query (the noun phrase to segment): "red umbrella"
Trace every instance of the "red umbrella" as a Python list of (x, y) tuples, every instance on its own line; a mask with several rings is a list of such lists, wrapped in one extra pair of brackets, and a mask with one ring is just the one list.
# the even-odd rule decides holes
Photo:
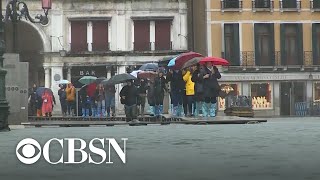
[(210, 62), (214, 65), (229, 65), (229, 62), (226, 60), (222, 58), (216, 57), (206, 57), (200, 60), (200, 64), (204, 64), (208, 62)]
[(154, 79), (157, 75), (157, 73), (155, 72), (147, 71), (143, 71), (138, 73), (138, 78), (143, 79)]
[(174, 69), (177, 70), (181, 69), (186, 62), (196, 57), (204, 57), (201, 54), (193, 52), (187, 52), (189, 53), (184, 53), (182, 54), (178, 57), (177, 58), (175, 61), (175, 64)]

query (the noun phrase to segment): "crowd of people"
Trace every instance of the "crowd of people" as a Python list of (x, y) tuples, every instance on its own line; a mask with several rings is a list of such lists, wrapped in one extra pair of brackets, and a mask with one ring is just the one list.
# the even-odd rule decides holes
[[(153, 78), (143, 79), (129, 80), (125, 82), (123, 87), (120, 92), (120, 103), (124, 105), (125, 109), (125, 113), (128, 120), (135, 119), (140, 115), (144, 117), (145, 113), (146, 102), (150, 107), (150, 113), (154, 116), (161, 116), (163, 113), (163, 105), (165, 92), (169, 92), (171, 101), (171, 112), (173, 116), (178, 117), (184, 116), (193, 117), (216, 117), (216, 110), (217, 98), (220, 91), (220, 87), (218, 81), (221, 77), (219, 70), (209, 62), (203, 65), (199, 64), (183, 70), (175, 70), (169, 69), (167, 73), (162, 69), (158, 69)], [(98, 83), (92, 83), (81, 88), (78, 94), (79, 96), (78, 102), (80, 113), (83, 117), (112, 117), (116, 115), (115, 100), (116, 89), (114, 85), (105, 85)], [(36, 94), (37, 87), (35, 85), (29, 98), (33, 115), (42, 116), (52, 116), (52, 111), (55, 101), (53, 94), (49, 90), (45, 90), (41, 97)], [(76, 116), (76, 89), (71, 83), (64, 85), (61, 84), (58, 93), (61, 106), (61, 111), (64, 116)]]

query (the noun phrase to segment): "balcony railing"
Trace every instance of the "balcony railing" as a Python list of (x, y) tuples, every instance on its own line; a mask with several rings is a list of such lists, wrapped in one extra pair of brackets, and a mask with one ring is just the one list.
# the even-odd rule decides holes
[(259, 11), (273, 11), (274, 7), (274, 1), (272, 0), (253, 0), (252, 3), (252, 8), (254, 12)]
[[(291, 65), (287, 65), (282, 63), (281, 56), (281, 51), (275, 51), (273, 55), (272, 53), (269, 63), (271, 65), (260, 65), (256, 63), (256, 59), (255, 52), (253, 51), (244, 51), (240, 52), (240, 57), (239, 62), (240, 60), (240, 66), (250, 67), (259, 66), (261, 67), (266, 66), (291, 66)], [(304, 51), (303, 54), (303, 64), (299, 65), (292, 65), (293, 66), (303, 66), (308, 67), (313, 66), (313, 52), (311, 51)], [(226, 57), (224, 52), (222, 52), (221, 55), (222, 59)]]
[(282, 12), (285, 11), (300, 11), (301, 9), (301, 1), (297, 1), (293, 3), (292, 3), (289, 1), (280, 1), (280, 8)]
[(110, 43), (108, 42), (103, 44), (97, 43), (92, 43), (92, 51), (100, 51), (101, 52), (106, 51), (110, 51)]
[(224, 11), (241, 11), (243, 6), (243, 4), (242, 0), (222, 0), (221, 3), (221, 10)]
[(311, 0), (310, 3), (310, 9), (313, 11), (320, 11), (320, 1), (318, 0)]
[(134, 51), (151, 51), (152, 42), (133, 42), (133, 47)]

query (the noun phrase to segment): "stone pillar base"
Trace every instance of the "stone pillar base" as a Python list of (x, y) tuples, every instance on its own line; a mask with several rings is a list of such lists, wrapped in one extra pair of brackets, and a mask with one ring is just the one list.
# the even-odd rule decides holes
[(8, 102), (4, 101), (1, 101), (0, 104), (0, 131), (10, 131), (10, 129), (8, 123), (9, 107)]

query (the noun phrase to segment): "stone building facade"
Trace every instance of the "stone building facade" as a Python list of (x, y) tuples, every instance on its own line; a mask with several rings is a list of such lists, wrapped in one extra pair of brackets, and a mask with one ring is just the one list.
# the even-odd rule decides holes
[[(57, 100), (58, 82), (62, 79), (66, 79), (72, 82), (79, 88), (82, 85), (78, 83), (78, 79), (85, 75), (93, 75), (99, 77), (103, 76), (109, 78), (115, 74), (124, 73), (128, 67), (134, 69), (147, 62), (155, 62), (167, 56), (172, 56), (187, 51), (188, 47), (187, 1), (183, 0), (108, 0), (101, 1), (94, 0), (54, 0), (52, 10), (49, 11), (50, 22), (47, 26), (43, 26), (22, 20), (18, 25), (17, 32), (18, 37), (16, 42), (17, 48), (13, 50), (12, 34), (13, 30), (10, 23), (7, 23), (6, 32), (7, 52), (15, 52), (19, 53), (22, 61), (29, 62), (30, 66), (29, 79), (29, 85), (35, 83), (39, 85), (51, 88), (55, 94)], [(26, 0), (31, 14), (33, 16), (41, 12), (41, 3), (37, 1)], [(117, 89), (118, 93), (122, 86), (118, 85)], [(2, 7), (6, 7), (4, 3)]]

